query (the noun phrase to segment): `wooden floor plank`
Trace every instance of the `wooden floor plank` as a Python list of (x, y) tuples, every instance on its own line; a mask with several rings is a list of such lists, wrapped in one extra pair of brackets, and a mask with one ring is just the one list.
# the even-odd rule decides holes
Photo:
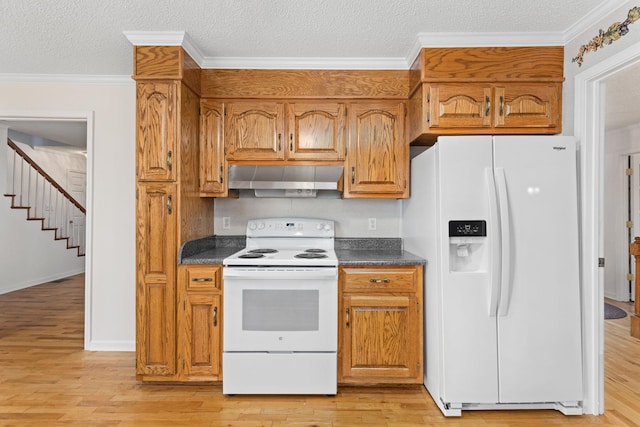
[[(328, 426), (335, 427), (374, 426), (484, 426), (488, 427), (539, 426), (640, 426), (640, 341), (629, 337), (629, 317), (605, 321), (605, 414), (601, 416), (568, 417), (554, 411), (468, 411), (460, 418), (444, 418), (424, 388), (420, 386), (389, 388), (341, 387), (336, 396), (223, 396), (220, 385), (182, 385), (140, 384), (135, 379), (135, 355), (130, 352), (83, 352), (84, 294), (84, 275), (79, 275), (57, 283), (49, 283), (0, 296), (0, 426), (216, 426), (267, 427)], [(632, 310), (631, 304), (617, 304), (628, 311)]]

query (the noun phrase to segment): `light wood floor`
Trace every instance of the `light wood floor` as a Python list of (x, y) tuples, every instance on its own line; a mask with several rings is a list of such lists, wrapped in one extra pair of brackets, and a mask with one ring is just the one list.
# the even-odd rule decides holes
[(135, 354), (128, 352), (83, 352), (83, 275), (58, 283), (50, 283), (0, 296), (0, 426), (337, 426), (514, 426), (570, 425), (575, 426), (640, 426), (640, 341), (629, 338), (629, 318), (606, 321), (606, 385), (606, 413), (602, 416), (566, 417), (555, 411), (487, 411), (465, 412), (461, 418), (445, 419), (422, 387), (396, 388), (340, 388), (337, 396), (222, 396), (220, 386), (184, 385), (151, 385), (136, 383), (134, 375)]

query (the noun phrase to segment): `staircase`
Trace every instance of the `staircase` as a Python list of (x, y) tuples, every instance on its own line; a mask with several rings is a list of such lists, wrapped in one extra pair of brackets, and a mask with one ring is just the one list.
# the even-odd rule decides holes
[(85, 256), (85, 223), (86, 209), (77, 201), (43, 170), (12, 141), (8, 138), (7, 143), (10, 149), (8, 153), (7, 189), (9, 193), (4, 196), (11, 198), (11, 208), (26, 210), (27, 221), (40, 221), (42, 230), (53, 231), (55, 240), (65, 240), (67, 249), (76, 251), (78, 256)]

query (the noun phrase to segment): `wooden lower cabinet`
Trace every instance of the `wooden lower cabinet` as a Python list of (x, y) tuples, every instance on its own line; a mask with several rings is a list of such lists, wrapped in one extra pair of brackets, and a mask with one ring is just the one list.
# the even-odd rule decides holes
[(339, 339), (338, 382), (344, 384), (418, 384), (423, 382), (422, 266), (355, 266), (353, 267), (340, 267), (339, 278)]
[(180, 265), (178, 269), (177, 328), (178, 358), (178, 381), (216, 381), (221, 379), (222, 325), (222, 309), (221, 305), (222, 297), (221, 275), (222, 267), (218, 265)]
[(176, 373), (175, 358), (175, 306), (176, 232), (177, 223), (175, 210), (173, 206), (176, 195), (176, 183), (139, 183), (137, 187), (136, 202), (136, 245), (137, 251), (136, 264), (137, 268), (136, 301), (136, 373), (139, 379), (163, 378), (172, 376)]

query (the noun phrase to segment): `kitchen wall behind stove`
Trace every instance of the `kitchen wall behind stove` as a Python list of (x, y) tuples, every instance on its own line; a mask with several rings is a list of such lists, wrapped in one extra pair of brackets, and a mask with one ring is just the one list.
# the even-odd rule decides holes
[[(402, 201), (393, 199), (342, 199), (334, 194), (319, 194), (317, 198), (256, 198), (248, 191), (243, 190), (239, 199), (226, 199), (220, 198), (215, 200), (214, 231), (215, 235), (244, 235), (248, 219), (271, 217), (300, 217), (330, 219), (336, 221), (336, 237), (401, 237), (401, 216)], [(223, 217), (230, 217), (230, 225), (229, 229), (223, 229)], [(369, 230), (369, 218), (375, 218), (375, 230)]]

